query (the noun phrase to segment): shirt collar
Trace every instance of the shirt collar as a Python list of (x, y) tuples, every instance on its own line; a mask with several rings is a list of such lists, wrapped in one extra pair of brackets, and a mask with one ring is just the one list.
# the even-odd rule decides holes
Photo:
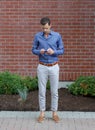
[[(54, 34), (53, 33), (52, 29), (49, 34), (50, 35)], [(41, 35), (44, 35), (44, 32), (41, 32)]]

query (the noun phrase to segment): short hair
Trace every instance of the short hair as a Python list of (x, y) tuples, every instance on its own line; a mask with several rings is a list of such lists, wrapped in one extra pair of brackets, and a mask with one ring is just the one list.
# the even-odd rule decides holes
[(50, 25), (51, 22), (49, 18), (48, 17), (44, 17), (40, 20), (40, 24), (44, 25), (48, 23)]

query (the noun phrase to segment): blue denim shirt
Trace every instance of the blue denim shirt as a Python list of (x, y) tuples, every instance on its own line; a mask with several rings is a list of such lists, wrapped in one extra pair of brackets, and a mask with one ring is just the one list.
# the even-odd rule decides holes
[[(56, 32), (52, 31), (51, 31), (47, 38), (45, 37), (43, 32), (38, 32), (35, 36), (33, 41), (32, 52), (34, 54), (39, 56), (39, 61), (45, 63), (53, 63), (57, 61), (58, 61), (58, 55), (62, 55), (64, 52), (64, 47), (62, 39), (60, 34)], [(46, 49), (50, 48), (54, 50), (54, 54), (50, 55), (45, 53), (46, 54), (40, 54), (40, 50), (43, 49), (48, 50)]]

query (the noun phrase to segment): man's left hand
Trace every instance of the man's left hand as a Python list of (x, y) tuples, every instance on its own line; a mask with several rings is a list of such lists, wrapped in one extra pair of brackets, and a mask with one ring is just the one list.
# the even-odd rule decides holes
[(47, 54), (51, 55), (54, 54), (54, 49), (53, 51), (50, 47), (47, 51)]

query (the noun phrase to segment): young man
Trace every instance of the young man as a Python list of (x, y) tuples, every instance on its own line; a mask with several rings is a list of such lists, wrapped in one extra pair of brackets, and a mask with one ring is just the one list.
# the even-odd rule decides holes
[(39, 99), (40, 115), (38, 119), (38, 122), (42, 122), (44, 120), (46, 107), (46, 86), (48, 79), (50, 82), (51, 100), (51, 103), (52, 119), (56, 122), (60, 121), (59, 120), (59, 118), (57, 114), (58, 104), (58, 92), (59, 74), (58, 56), (58, 55), (62, 55), (64, 52), (64, 48), (62, 39), (60, 34), (51, 30), (51, 22), (49, 18), (47, 17), (45, 17), (41, 19), (40, 22), (42, 30), (42, 32), (38, 32), (35, 36), (34, 38), (32, 50), (33, 54), (38, 55), (39, 59), (39, 63), (37, 69), (38, 82), (39, 92)]

